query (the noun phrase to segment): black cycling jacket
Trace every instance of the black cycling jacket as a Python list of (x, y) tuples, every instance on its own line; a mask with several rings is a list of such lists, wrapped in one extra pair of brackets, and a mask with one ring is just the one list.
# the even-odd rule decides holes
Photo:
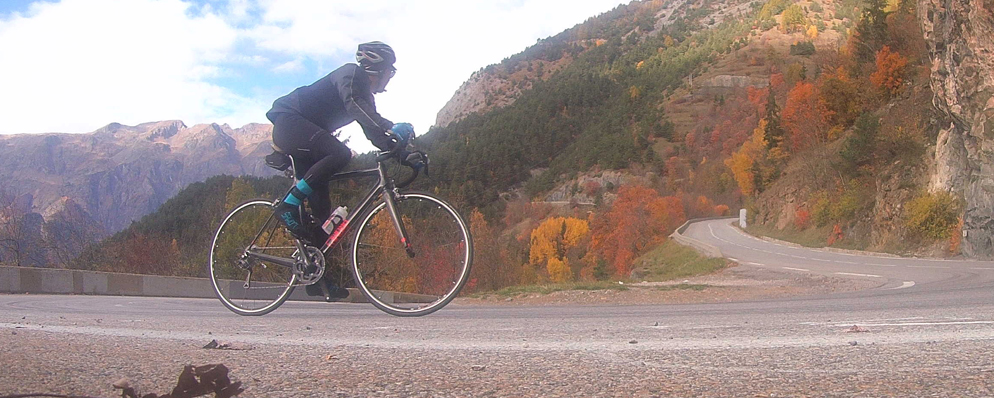
[(393, 126), (392, 122), (382, 117), (376, 112), (374, 100), (370, 85), (370, 79), (359, 65), (350, 63), (342, 66), (310, 85), (297, 88), (287, 95), (279, 98), (274, 102), (273, 107), (266, 115), (273, 122), (277, 113), (295, 113), (330, 132), (337, 130), (353, 121), (357, 121), (363, 129), (365, 135), (375, 146), (382, 150), (388, 150), (391, 143), (390, 136), (386, 132)]

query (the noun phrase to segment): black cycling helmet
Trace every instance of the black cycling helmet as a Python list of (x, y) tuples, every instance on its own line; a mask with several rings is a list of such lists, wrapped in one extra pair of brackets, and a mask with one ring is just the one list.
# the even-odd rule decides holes
[(377, 41), (359, 44), (356, 54), (356, 59), (360, 66), (368, 72), (373, 74), (377, 74), (383, 71), (394, 70), (393, 64), (396, 62), (396, 57), (392, 48), (387, 44)]

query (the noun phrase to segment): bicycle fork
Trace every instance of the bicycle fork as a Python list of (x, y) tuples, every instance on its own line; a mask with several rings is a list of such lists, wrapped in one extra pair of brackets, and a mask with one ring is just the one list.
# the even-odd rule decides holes
[(408, 236), (402, 222), (401, 216), (397, 213), (394, 198), (396, 194), (393, 190), (385, 192), (384, 198), (387, 208), (390, 213), (396, 232), (400, 238), (400, 242), (404, 247), (409, 258), (414, 258), (416, 254), (408, 238)]

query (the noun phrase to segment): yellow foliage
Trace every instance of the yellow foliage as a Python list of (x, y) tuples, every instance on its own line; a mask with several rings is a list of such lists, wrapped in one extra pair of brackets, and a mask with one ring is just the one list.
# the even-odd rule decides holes
[(558, 283), (573, 281), (573, 274), (566, 258), (562, 260), (555, 258), (549, 258), (547, 266), (547, 270), (549, 274), (551, 282)]
[(761, 157), (766, 146), (765, 133), (766, 120), (761, 120), (759, 125), (754, 131), (751, 139), (745, 142), (740, 149), (731, 155), (725, 162), (726, 166), (730, 168), (742, 194), (748, 196), (752, 195), (756, 191), (755, 180), (755, 164)]
[(644, 66), (645, 61), (643, 60), (644, 61), (639, 61), (636, 65), (636, 69), (639, 70)]
[(562, 259), (566, 251), (576, 246), (589, 232), (589, 225), (587, 221), (574, 218), (554, 217), (545, 220), (532, 232), (529, 259), (532, 264), (540, 264), (552, 258)]
[(812, 39), (816, 39), (817, 38), (819, 33), (818, 30), (817, 26), (813, 25), (810, 25), (806, 33), (808, 37)]
[(573, 280), (574, 276), (566, 256), (568, 251), (578, 246), (589, 233), (589, 225), (587, 221), (571, 217), (553, 217), (545, 220), (531, 233), (529, 257), (530, 264), (523, 267), (526, 272), (522, 275), (522, 283), (526, 279), (538, 279), (534, 267), (540, 267), (544, 265), (552, 282), (564, 282)]
[(629, 90), (630, 98), (633, 100), (637, 99), (640, 95), (641, 93), (640, 89), (636, 86), (632, 85)]

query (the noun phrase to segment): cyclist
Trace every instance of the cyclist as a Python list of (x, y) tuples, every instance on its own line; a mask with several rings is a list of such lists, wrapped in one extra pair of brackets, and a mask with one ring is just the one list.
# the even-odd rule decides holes
[[(310, 245), (320, 246), (328, 237), (320, 224), (331, 216), (328, 179), (345, 168), (352, 157), (352, 151), (331, 133), (354, 121), (358, 122), (367, 138), (380, 150), (391, 151), (401, 142), (406, 142), (415, 136), (410, 123), (393, 123), (379, 115), (376, 110), (373, 95), (383, 92), (396, 71), (394, 65), (396, 57), (392, 47), (378, 41), (359, 44), (356, 54), (357, 63), (345, 64), (312, 84), (298, 88), (285, 96), (278, 98), (265, 116), (274, 124), (272, 139), (276, 149), (294, 157), (299, 182), (276, 208), (276, 215), (294, 237)], [(324, 295), (327, 300), (348, 297), (348, 291), (323, 278), (323, 286), (309, 284), (306, 291), (311, 295)], [(302, 218), (300, 209), (305, 198), (310, 205), (314, 218)]]
[[(384, 92), (387, 85), (396, 72), (394, 65), (396, 57), (392, 47), (378, 41), (359, 44), (356, 54), (357, 64), (348, 63), (313, 83), (299, 88), (276, 100), (266, 116), (274, 124), (272, 139), (278, 150), (293, 156), (296, 164), (299, 182), (277, 208), (276, 214), (293, 236), (311, 245), (321, 245), (328, 236), (319, 225), (332, 215), (327, 180), (333, 175), (344, 169), (353, 156), (351, 150), (331, 133), (354, 121), (358, 122), (367, 138), (379, 149), (385, 151), (393, 150), (398, 142), (409, 140), (415, 134), (410, 123), (393, 123), (379, 115), (376, 111), (373, 94)], [(300, 207), (307, 198), (315, 220), (301, 219)]]

